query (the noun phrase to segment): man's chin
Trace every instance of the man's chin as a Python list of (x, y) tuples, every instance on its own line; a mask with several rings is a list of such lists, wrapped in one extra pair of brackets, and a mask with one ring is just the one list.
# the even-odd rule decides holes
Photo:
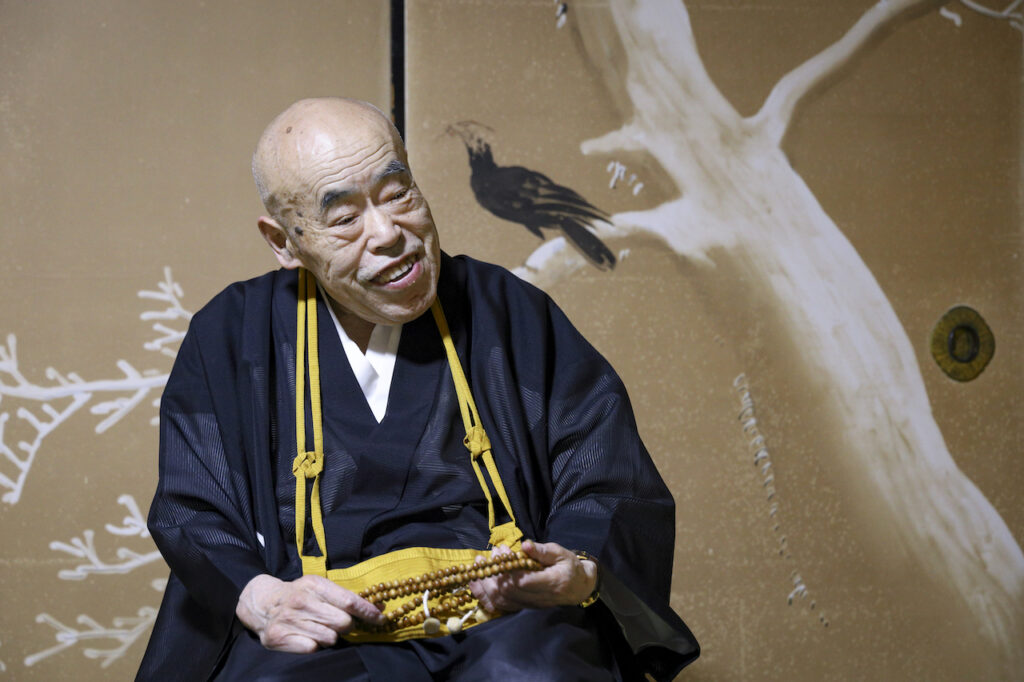
[(400, 324), (404, 324), (416, 320), (428, 311), (432, 304), (436, 295), (436, 289), (430, 295), (414, 303), (404, 306), (383, 305), (378, 310), (377, 316), (378, 320), (377, 324), (387, 324), (391, 325)]

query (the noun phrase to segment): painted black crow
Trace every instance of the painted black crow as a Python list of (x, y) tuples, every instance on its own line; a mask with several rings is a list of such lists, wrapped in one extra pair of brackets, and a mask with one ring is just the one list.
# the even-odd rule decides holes
[(608, 214), (591, 204), (573, 190), (556, 183), (541, 173), (519, 166), (499, 166), (494, 161), (490, 145), (485, 138), (487, 127), (472, 121), (463, 121), (447, 126), (446, 133), (460, 137), (468, 151), (471, 170), (470, 184), (478, 203), (484, 208), (500, 218), (521, 224), (538, 237), (544, 239), (541, 229), (557, 229), (591, 262), (600, 269), (612, 269), (616, 263), (615, 254), (588, 228), (592, 221), (608, 221)]

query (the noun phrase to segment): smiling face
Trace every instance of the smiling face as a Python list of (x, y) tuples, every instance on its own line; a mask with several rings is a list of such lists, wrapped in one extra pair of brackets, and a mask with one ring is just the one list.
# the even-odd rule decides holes
[(439, 270), (439, 244), (430, 209), (411, 176), (403, 144), (394, 128), (379, 111), (363, 103), (346, 100), (309, 100), (297, 103), (274, 121), (261, 139), (253, 165), (264, 200), (273, 217), (260, 218), (260, 229), (284, 268), (304, 267), (311, 271), (330, 296), (340, 320), (353, 339), (376, 324), (406, 323), (422, 314), (434, 300)]

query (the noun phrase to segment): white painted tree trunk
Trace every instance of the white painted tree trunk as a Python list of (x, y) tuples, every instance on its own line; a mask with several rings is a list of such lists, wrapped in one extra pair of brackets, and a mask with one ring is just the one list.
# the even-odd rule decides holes
[[(583, 144), (584, 153), (611, 153), (641, 149), (654, 156), (678, 187), (682, 197), (649, 211), (619, 214), (600, 236), (615, 240), (637, 233), (656, 234), (675, 253), (708, 266), (726, 259), (745, 272), (760, 297), (768, 301), (763, 314), (775, 316), (804, 355), (810, 375), (820, 377), (822, 393), (848, 447), (833, 454), (845, 473), (857, 477), (883, 505), (882, 511), (911, 557), (937, 581), (961, 595), (983, 635), (1005, 653), (1007, 670), (1021, 669), (1020, 643), (1024, 640), (1024, 555), (1000, 515), (955, 464), (933, 417), (913, 348), (892, 307), (871, 272), (787, 160), (779, 145), (797, 102), (810, 89), (869, 43), (869, 38), (907, 13), (941, 5), (932, 1), (878, 2), (841, 40), (781, 79), (758, 115), (744, 120), (715, 88), (699, 58), (685, 8), (679, 0), (614, 0), (608, 4), (629, 65), (625, 83), (634, 116), (622, 129)], [(555, 240), (534, 252), (519, 274), (547, 287), (584, 264), (574, 250)]]

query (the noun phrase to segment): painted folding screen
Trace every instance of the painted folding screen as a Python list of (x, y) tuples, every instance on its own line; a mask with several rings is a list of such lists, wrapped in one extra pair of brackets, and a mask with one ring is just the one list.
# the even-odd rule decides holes
[[(1011, 679), (1024, 668), (1024, 525), (1021, 408), (1021, 23), (1019, 3), (846, 2), (623, 0), (604, 2), (478, 2), (407, 0), (407, 130), (415, 172), (434, 209), (444, 247), (512, 267), (550, 292), (625, 378), (647, 445), (676, 494), (678, 511), (673, 602), (705, 647), (684, 680)], [(971, 381), (950, 379), (933, 357), (932, 335), (938, 327), (935, 351), (946, 367)], [(577, 225), (582, 203), (593, 206), (585, 233)]]
[(249, 172), (249, 159), (261, 130), (279, 110), (298, 97), (342, 91), (389, 106), (389, 11), (375, 0), (222, 3), (102, 0), (87, 2), (4, 3), (0, 9), (0, 199), (4, 245), (0, 252), (0, 556), (0, 680), (131, 680), (143, 652), (168, 571), (142, 524), (156, 483), (155, 404), (190, 314), (231, 281), (254, 276), (277, 266), (255, 227), (261, 209)]
[[(686, 679), (1011, 679), (1020, 666), (1024, 464), (1020, 456), (1021, 316), (1021, 43), (1019, 3), (841, 2), (595, 2), (406, 0), (406, 127), (414, 170), (434, 209), (444, 248), (519, 268), (551, 293), (626, 379), (644, 438), (678, 499), (674, 604), (699, 636), (705, 651)], [(389, 16), (381, 2), (135, 3), (6, 3), (0, 11), (3, 228), (0, 369), (0, 523), (3, 530), (0, 674), (17, 679), (128, 679), (141, 655), (166, 572), (140, 522), (155, 484), (155, 401), (189, 314), (225, 284), (275, 267), (253, 226), (260, 209), (248, 175), (248, 157), (260, 129), (286, 103), (306, 95), (346, 94), (389, 105)], [(496, 164), (545, 175), (555, 196), (576, 192), (594, 208), (590, 224), (501, 219), (495, 197), (474, 195), (467, 146), (490, 149)]]

